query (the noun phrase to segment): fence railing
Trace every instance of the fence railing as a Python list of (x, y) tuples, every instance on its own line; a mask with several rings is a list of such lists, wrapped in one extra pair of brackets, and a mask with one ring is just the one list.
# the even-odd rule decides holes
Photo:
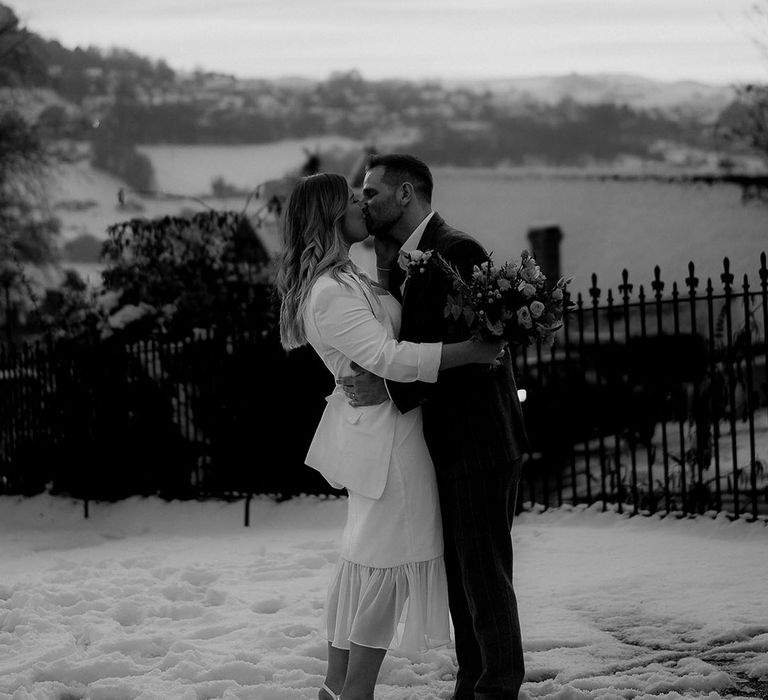
[[(756, 284), (734, 279), (727, 260), (717, 285), (697, 279), (692, 263), (683, 286), (664, 284), (658, 267), (649, 286), (631, 284), (625, 272), (616, 292), (599, 288), (595, 276), (588, 294), (575, 297), (556, 346), (516, 350), (518, 384), (528, 392), (524, 408), (534, 451), (525, 468), (521, 499), (550, 506), (566, 503), (612, 503), (629, 512), (700, 513), (714, 510), (752, 519), (768, 515), (768, 342), (768, 270), (762, 253)], [(286, 355), (273, 335), (263, 336), (261, 329), (223, 330), (212, 328), (185, 339), (158, 338), (129, 342), (113, 337), (106, 342), (0, 347), (0, 492), (35, 493), (47, 488), (88, 499), (155, 493), (175, 497), (264, 493), (281, 495), (331, 492), (325, 481), (302, 462), (332, 383), (325, 369), (309, 348)]]
[(535, 449), (527, 474), (523, 498), (547, 504), (608, 502), (633, 512), (694, 512), (721, 511), (752, 518), (768, 515), (768, 388), (766, 383), (768, 308), (768, 273), (764, 252), (757, 273), (759, 282), (752, 287), (746, 274), (737, 285), (726, 257), (717, 291), (712, 280), (698, 280), (692, 262), (684, 286), (664, 284), (658, 266), (649, 287), (631, 284), (625, 270), (616, 295), (612, 289), (602, 291), (594, 275), (587, 299), (579, 293), (566, 317), (560, 343), (549, 352), (535, 346), (518, 352), (520, 386), (527, 389), (526, 414)]
[(208, 329), (186, 339), (155, 338), (126, 343), (114, 337), (99, 343), (59, 343), (0, 349), (0, 492), (35, 493), (46, 487), (85, 498), (115, 499), (138, 493), (180, 497), (258, 493), (288, 496), (301, 492), (327, 492), (324, 480), (303, 465), (303, 458), (333, 381), (311, 352), (302, 350), (286, 355), (274, 337), (263, 337), (261, 331)]

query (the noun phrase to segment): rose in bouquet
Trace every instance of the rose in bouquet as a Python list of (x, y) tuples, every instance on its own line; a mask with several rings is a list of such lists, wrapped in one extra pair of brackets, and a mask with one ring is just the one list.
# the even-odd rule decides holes
[(510, 343), (528, 345), (540, 340), (543, 345), (551, 347), (556, 331), (561, 327), (567, 286), (573, 278), (562, 278), (550, 289), (546, 284), (546, 278), (530, 253), (524, 249), (519, 260), (509, 261), (497, 268), (491, 258), (475, 268), (469, 281), (464, 280), (459, 273), (441, 258), (441, 263), (452, 279), (453, 293), (448, 295), (444, 313), (446, 318), (450, 316), (457, 321), (463, 318), (473, 335), (488, 338), (503, 338)]

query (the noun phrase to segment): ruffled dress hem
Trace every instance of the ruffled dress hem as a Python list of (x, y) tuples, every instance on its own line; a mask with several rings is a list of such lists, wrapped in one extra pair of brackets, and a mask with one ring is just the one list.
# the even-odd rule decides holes
[(332, 646), (342, 649), (349, 649), (350, 642), (361, 646), (383, 649), (393, 649), (408, 653), (419, 653), (450, 643), (450, 629), (448, 615), (447, 585), (443, 557), (439, 556), (433, 559), (384, 568), (370, 567), (341, 558), (329, 587), (326, 611), (327, 636)]

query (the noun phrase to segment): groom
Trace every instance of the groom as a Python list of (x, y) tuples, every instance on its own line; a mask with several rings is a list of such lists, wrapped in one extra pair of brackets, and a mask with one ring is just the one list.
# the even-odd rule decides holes
[[(528, 445), (508, 348), (499, 367), (468, 366), (442, 371), (436, 384), (385, 382), (365, 372), (339, 380), (357, 405), (380, 403), (390, 397), (402, 414), (421, 404), (424, 434), (435, 467), (442, 515), (450, 610), (454, 628), (458, 670), (454, 700), (516, 700), (524, 675), (523, 649), (512, 577), (513, 555), (510, 532), (515, 506), (522, 456)], [(488, 257), (481, 245), (468, 235), (450, 227), (431, 207), (433, 181), (428, 165), (411, 155), (389, 154), (370, 158), (361, 194), (368, 230), (374, 237), (379, 281), (403, 302), (399, 339), (417, 342), (450, 342), (467, 339), (468, 330), (443, 314), (451, 282), (433, 266), (407, 276), (398, 261), (403, 252), (432, 250), (440, 254), (466, 278)]]

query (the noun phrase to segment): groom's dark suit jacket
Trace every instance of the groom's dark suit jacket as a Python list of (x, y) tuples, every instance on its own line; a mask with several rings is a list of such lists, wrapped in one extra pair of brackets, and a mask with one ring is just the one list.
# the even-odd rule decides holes
[[(424, 433), (438, 476), (442, 478), (468, 476), (481, 470), (509, 470), (529, 447), (513, 374), (509, 350), (507, 350), (502, 365), (494, 368), (477, 364), (464, 366), (442, 371), (436, 384), (386, 382), (395, 406), (404, 413), (422, 404)], [(447, 296), (452, 290), (451, 281), (432, 264), (424, 272), (411, 275), (405, 286), (399, 339), (417, 342), (456, 342), (470, 337), (466, 325), (444, 315)], [(418, 247), (421, 251), (433, 250), (458, 269), (463, 278), (469, 279), (474, 267), (487, 260), (487, 254), (480, 244), (470, 236), (451, 227), (435, 212), (427, 226)]]

